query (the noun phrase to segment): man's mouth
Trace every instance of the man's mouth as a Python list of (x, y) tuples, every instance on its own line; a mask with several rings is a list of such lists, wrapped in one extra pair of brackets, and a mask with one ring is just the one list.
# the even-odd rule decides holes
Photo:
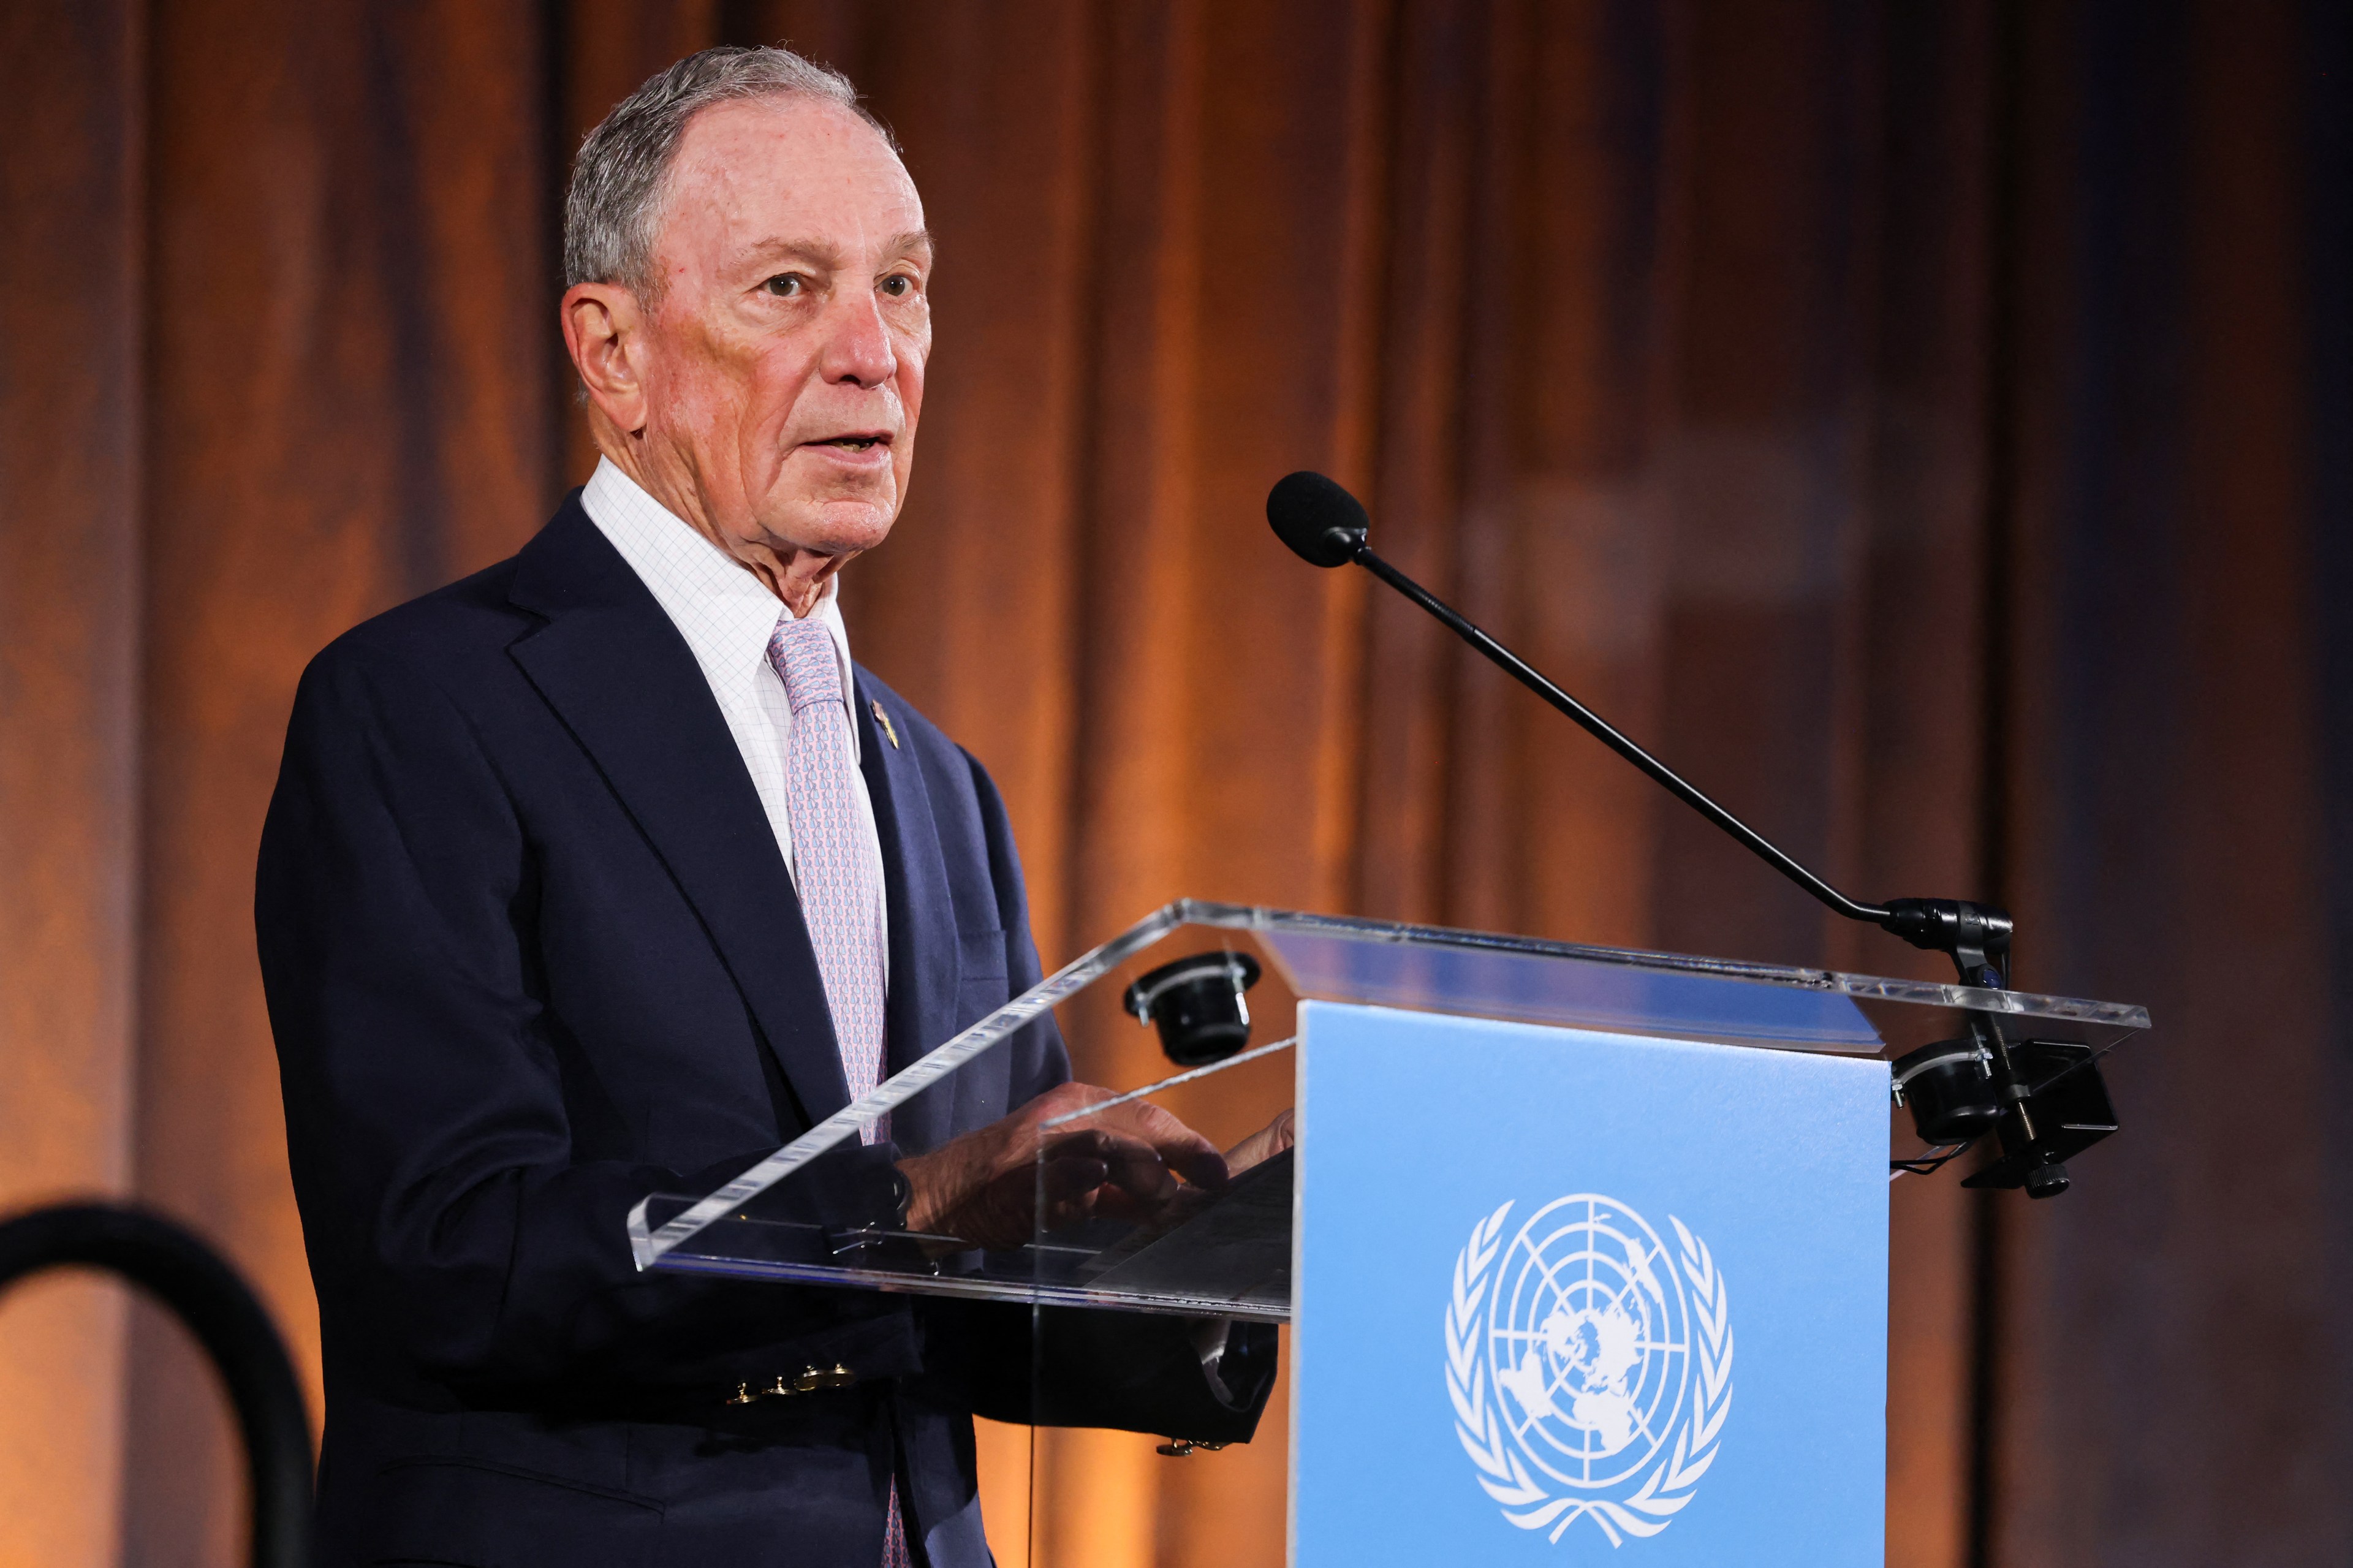
[(878, 445), (889, 446), (891, 438), (887, 433), (864, 433), (845, 435), (809, 443), (809, 445), (831, 447), (849, 451), (864, 452)]

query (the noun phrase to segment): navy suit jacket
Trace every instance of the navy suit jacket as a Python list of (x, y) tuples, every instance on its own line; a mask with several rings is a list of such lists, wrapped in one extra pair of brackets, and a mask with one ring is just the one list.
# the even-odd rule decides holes
[[(516, 558), (358, 626), (317, 657), (301, 680), (262, 844), (256, 905), (259, 952), (282, 1077), (292, 1171), (322, 1314), (328, 1412), (319, 1495), (322, 1563), (876, 1564), (894, 1477), (912, 1533), (935, 1568), (983, 1565), (969, 1415), (1122, 1426), (1207, 1438), (1248, 1436), (1271, 1379), (1263, 1339), (1232, 1404), (1213, 1394), (1178, 1321), (1058, 1316), (1037, 1362), (1027, 1310), (637, 1272), (627, 1251), (626, 1214), (651, 1191), (702, 1192), (847, 1103), (847, 1087), (801, 909), (752, 782), (693, 657), (654, 598), (579, 507), (576, 493)], [(979, 764), (862, 668), (853, 709), (885, 862), (890, 930), (889, 1066), (894, 1072), (1039, 980), (1019, 868), (1001, 801)], [(893, 1145), (849, 1154), (845, 1194), (893, 1157), (981, 1127), (1069, 1076), (1062, 1043), (1047, 1021), (895, 1112)], [(733, 1386), (840, 1363), (859, 1374), (856, 1387), (737, 1408), (721, 1403)]]

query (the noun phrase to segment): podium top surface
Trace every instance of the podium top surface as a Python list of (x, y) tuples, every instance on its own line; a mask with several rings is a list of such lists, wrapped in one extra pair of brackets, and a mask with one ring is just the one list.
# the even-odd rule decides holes
[(1169, 904), (1071, 966), (1119, 963), (1119, 955), (1157, 943), (1186, 925), (1253, 934), (1278, 956), (1299, 996), (1763, 1047), (1873, 1055), (1902, 1051), (1937, 1037), (1946, 1012), (1985, 1012), (2115, 1037), (2084, 1041), (2104, 1047), (2150, 1026), (2147, 1009), (2137, 1005), (1657, 952), (1610, 948), (1187, 900)]
[[(1305, 1001), (1330, 1002), (1760, 1049), (1891, 1058), (1989, 1025), (2015, 1041), (2063, 1042), (2099, 1056), (2150, 1025), (2138, 1005), (1661, 952), (1625, 950), (1190, 900), (1172, 902), (1051, 974), (713, 1192), (656, 1194), (630, 1215), (630, 1244), (638, 1265), (892, 1288), (957, 1289), (935, 1276), (919, 1285), (891, 1283), (892, 1271), (851, 1258), (785, 1258), (776, 1227), (760, 1228), (754, 1212), (794, 1194), (803, 1209), (827, 1184), (826, 1166), (856, 1155), (861, 1129), (888, 1113), (901, 1155), (922, 1155), (948, 1125), (935, 1108), (956, 1100), (955, 1074), (1002, 1072), (993, 1053), (1051, 1014), (1096, 1083), (1131, 1099), (1180, 1089), (1183, 1118), (1227, 1144), (1291, 1101), (1287, 1055), (1296, 1008)], [(1179, 1072), (1139, 1039), (1134, 996), (1166, 984), (1171, 963), (1191, 958), (1223, 983), (1228, 966), (1252, 982), (1222, 1047), (1240, 1054)], [(973, 1102), (990, 1103), (1006, 1090), (977, 1078)], [(1176, 1067), (1191, 1064), (1172, 1044)]]

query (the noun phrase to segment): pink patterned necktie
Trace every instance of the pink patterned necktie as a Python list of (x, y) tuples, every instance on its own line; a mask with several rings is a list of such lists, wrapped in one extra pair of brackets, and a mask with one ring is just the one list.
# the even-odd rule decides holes
[[(835, 642), (821, 621), (781, 617), (769, 641), (768, 657), (783, 681), (793, 715), (786, 743), (786, 781), (797, 889), (833, 1022), (849, 1095), (854, 1100), (873, 1089), (882, 1075), (884, 1047), (883, 891), (875, 876), (877, 860), (855, 802), (857, 763)], [(888, 1137), (888, 1116), (860, 1130), (868, 1144)]]
[[(884, 891), (876, 876), (878, 858), (866, 840), (865, 820), (857, 809), (855, 750), (835, 642), (822, 621), (781, 616), (768, 645), (768, 658), (783, 682), (793, 715), (786, 743), (786, 779), (796, 887), (835, 1028), (849, 1096), (855, 1100), (880, 1082), (884, 1063)], [(913, 1568), (894, 1479), (887, 1504), (882, 1568)], [(888, 1114), (860, 1130), (867, 1144), (888, 1139)]]

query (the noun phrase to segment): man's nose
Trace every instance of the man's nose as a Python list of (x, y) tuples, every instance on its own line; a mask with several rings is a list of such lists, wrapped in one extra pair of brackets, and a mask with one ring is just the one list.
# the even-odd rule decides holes
[(828, 313), (828, 333), (820, 363), (824, 379), (831, 383), (849, 383), (870, 388), (881, 385), (896, 372), (895, 352), (879, 305), (871, 291), (854, 291), (837, 300), (834, 310)]

